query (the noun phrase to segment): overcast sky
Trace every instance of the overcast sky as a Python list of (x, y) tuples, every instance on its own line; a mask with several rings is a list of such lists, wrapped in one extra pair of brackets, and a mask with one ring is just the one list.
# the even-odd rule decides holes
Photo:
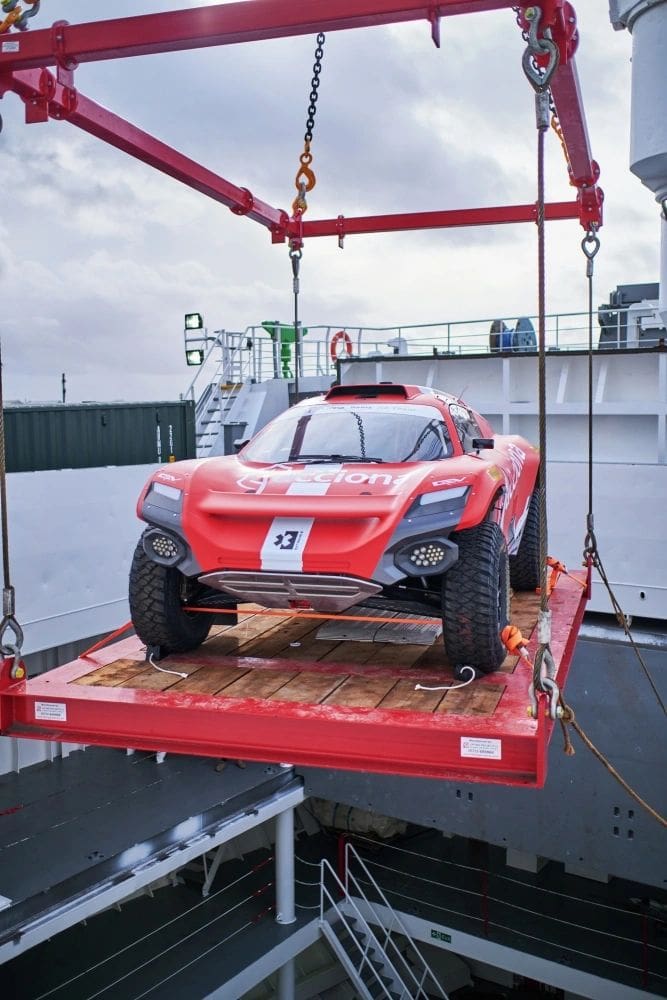
[[(173, 398), (186, 388), (193, 371), (183, 361), (182, 320), (185, 311), (201, 310), (209, 328), (241, 329), (269, 318), (288, 322), (292, 308), (290, 267), (285, 246), (272, 246), (266, 230), (62, 122), (25, 126), (22, 104), (10, 93), (2, 101), (0, 236), (1, 331), (6, 399), (59, 399), (61, 371), (68, 375), (68, 400)], [(441, 50), (434, 49), (427, 23), (333, 33), (327, 36), (313, 151), (318, 182), (310, 197), (309, 218), (530, 202), (535, 199), (535, 134), (532, 92), (521, 71), (522, 40), (511, 10), (443, 19)], [(84, 65), (75, 74), (79, 90), (275, 206), (290, 207), (310, 85), (315, 38), (307, 37)], [(333, 238), (307, 243), (302, 264), (302, 318), (305, 324), (392, 325), (531, 313), (536, 311), (535, 227), (528, 225), (349, 238), (342, 253)], [(631, 36), (612, 31), (605, 0), (578, 0), (577, 9), (581, 40), (577, 57), (593, 152), (600, 165), (606, 198), (602, 248), (596, 264), (596, 300), (601, 303), (618, 283), (658, 280), (659, 211), (650, 192), (628, 172)], [(548, 226), (548, 311), (580, 311), (587, 305), (579, 223), (557, 222)], [(118, 0), (112, 5), (86, 0), (44, 0), (34, 28), (65, 18), (72, 23), (186, 7), (186, 0)], [(558, 140), (550, 133), (548, 144), (548, 200), (573, 198)]]

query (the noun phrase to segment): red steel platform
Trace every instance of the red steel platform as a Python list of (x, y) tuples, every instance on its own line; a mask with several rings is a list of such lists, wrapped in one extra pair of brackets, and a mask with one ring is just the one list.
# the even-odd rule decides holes
[[(527, 715), (530, 666), (509, 656), (500, 671), (461, 688), (438, 692), (415, 690), (416, 683), (432, 686), (456, 684), (445, 658), (441, 637), (431, 646), (317, 639), (319, 623), (301, 616), (267, 617), (250, 607), (240, 613), (238, 625), (218, 628), (196, 652), (166, 658), (157, 669), (145, 661), (144, 648), (136, 637), (117, 642), (91, 655), (28, 680), (11, 681), (7, 661), (0, 677), (0, 730), (3, 735), (226, 758), (465, 781), (540, 787), (545, 783), (548, 745), (554, 724), (546, 716), (543, 700), (537, 721)], [(578, 576), (562, 578), (551, 596), (553, 653), (560, 687), (564, 687), (586, 603), (586, 592)], [(538, 595), (522, 594), (514, 597), (511, 618), (527, 638), (533, 632), (539, 603)], [(527, 651), (534, 655), (537, 639), (532, 636)]]

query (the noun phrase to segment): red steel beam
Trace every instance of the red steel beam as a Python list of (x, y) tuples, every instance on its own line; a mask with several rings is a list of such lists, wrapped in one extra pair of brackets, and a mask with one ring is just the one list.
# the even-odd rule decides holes
[(247, 189), (239, 187), (77, 92), (56, 82), (53, 76), (47, 71), (32, 70), (13, 73), (9, 83), (0, 74), (0, 95), (3, 89), (3, 80), (25, 101), (28, 115), (35, 114), (37, 120), (45, 120), (49, 116), (65, 119), (77, 127), (230, 208), (235, 214), (244, 215), (270, 228), (275, 235), (284, 234), (288, 219), (287, 213), (255, 198)]
[(604, 193), (597, 185), (600, 174), (599, 166), (592, 156), (576, 66), (573, 58), (565, 63), (560, 65), (553, 78), (551, 88), (557, 114), (560, 121), (564, 142), (567, 153), (572, 182), (578, 189), (579, 218), (583, 227), (589, 229), (593, 226), (598, 227), (602, 224)]
[[(476, 208), (351, 218), (341, 217), (330, 219), (303, 221), (303, 237), (335, 236), (342, 237), (359, 234), (472, 226), (535, 222), (537, 217), (536, 203), (511, 206), (495, 206)], [(545, 218), (550, 221), (579, 218), (580, 208), (578, 202), (558, 202), (545, 205)], [(297, 236), (295, 224), (291, 224), (287, 230)]]
[[(501, 725), (470, 717), (447, 717), (409, 711), (371, 711), (345, 707), (310, 705), (255, 699), (77, 685), (69, 681), (92, 669), (89, 662), (84, 667), (62, 667), (27, 682), (18, 682), (0, 694), (0, 717), (3, 735), (56, 741), (274, 763), (286, 761), (294, 765), (411, 776), (537, 787), (545, 778), (544, 760), (549, 724), (526, 719), (526, 701), (512, 710), (523, 717), (505, 731)], [(502, 742), (502, 759), (469, 759), (461, 754), (461, 739)], [(109, 647), (114, 655), (138, 656), (138, 648), (124, 648)]]
[(567, 149), (574, 182), (594, 184), (600, 172), (593, 167), (593, 162), (577, 71), (575, 63), (571, 60), (557, 69), (551, 84), (552, 93)]
[[(281, 241), (288, 237), (343, 236), (356, 234), (531, 222), (536, 220), (536, 205), (532, 204), (372, 216), (368, 217), (327, 219), (296, 222), (289, 220), (287, 213), (258, 199), (246, 189), (238, 187), (67, 86), (57, 82), (49, 71), (17, 71), (9, 79), (3, 75), (0, 79), (25, 101), (29, 116), (34, 115), (36, 120), (45, 120), (50, 116), (66, 119), (72, 124), (209, 197), (227, 206), (236, 214), (244, 214), (270, 229), (274, 240)], [(547, 204), (545, 214), (548, 221), (579, 218), (580, 208), (575, 201)]]
[(256, 198), (247, 189), (238, 187), (205, 167), (85, 97), (78, 95), (76, 110), (67, 118), (70, 123), (211, 198), (227, 206), (236, 214), (243, 215), (274, 230), (283, 229), (288, 221), (287, 213)]
[(72, 64), (294, 36), (420, 20), (431, 21), (436, 17), (508, 8), (517, 0), (441, 0), (437, 3), (405, 0), (313, 0), (300, 4), (290, 0), (253, 0), (241, 2), (69, 25), (62, 21), (51, 28), (6, 36), (14, 45), (0, 45), (0, 71), (49, 67), (59, 61)]

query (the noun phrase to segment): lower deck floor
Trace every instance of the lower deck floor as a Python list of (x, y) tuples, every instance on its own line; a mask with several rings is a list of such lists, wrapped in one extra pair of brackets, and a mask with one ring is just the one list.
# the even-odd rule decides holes
[[(149, 858), (165, 852), (167, 843), (181, 847), (192, 809), (201, 809), (199, 833), (252, 806), (247, 795), (254, 789), (256, 807), (271, 791), (284, 790), (295, 783), (291, 769), (269, 772), (260, 765), (228, 766), (220, 773), (211, 761), (169, 757), (158, 765), (155, 756), (92, 748), (60, 763), (29, 770), (12, 789), (21, 790), (22, 808), (9, 813), (7, 788), (0, 791), (0, 805), (5, 816), (0, 847), (0, 885), (17, 895), (12, 914), (4, 911), (0, 945), (21, 939), (31, 892), (34, 904), (33, 922), (114, 879), (124, 883), (126, 898), (62, 932), (46, 932), (38, 945), (0, 964), (0, 994), (20, 1000), (117, 998), (123, 1000), (218, 997), (239, 1000), (252, 980), (267, 987), (252, 996), (272, 996), (270, 954), (288, 956), (318, 937), (320, 859), (337, 863), (341, 835), (351, 840), (378, 884), (425, 951), (430, 964), (447, 976), (445, 957), (454, 953), (474, 978), (505, 962), (503, 984), (528, 978), (551, 984), (552, 996), (561, 996), (567, 979), (570, 995), (629, 1000), (667, 995), (667, 927), (661, 907), (667, 906), (667, 893), (620, 879), (598, 884), (566, 873), (560, 863), (542, 863), (533, 874), (510, 867), (505, 850), (470, 838), (452, 837), (414, 825), (394, 823), (388, 840), (364, 828), (364, 817), (348, 808), (321, 811), (312, 799), (299, 806), (308, 829), (299, 828), (295, 842), (296, 922), (288, 927), (276, 925), (276, 869), (270, 820), (232, 842), (205, 896), (201, 891), (214, 855), (211, 851), (175, 864), (169, 877), (142, 885), (138, 877)], [(307, 981), (316, 982), (313, 965), (297, 957), (297, 974), (305, 997)], [(44, 871), (58, 885), (45, 892)]]

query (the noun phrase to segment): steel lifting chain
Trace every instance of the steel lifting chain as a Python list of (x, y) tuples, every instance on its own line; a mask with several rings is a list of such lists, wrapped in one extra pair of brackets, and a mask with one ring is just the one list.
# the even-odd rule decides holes
[(29, 26), (28, 21), (39, 12), (41, 0), (21, 0), (29, 9), (24, 10), (21, 6), (18, 0), (2, 0), (0, 8), (6, 16), (0, 23), (0, 33), (7, 32), (13, 27), (21, 31), (27, 30)]
[(542, 17), (542, 9), (538, 6), (528, 7), (524, 10), (516, 5), (513, 9), (517, 22), (522, 29), (522, 36), (527, 45), (522, 57), (522, 67), (527, 78), (537, 92), (546, 91), (559, 63), (559, 49), (551, 37), (551, 29), (547, 28), (539, 35), (540, 22)]
[[(325, 40), (325, 33), (319, 32), (317, 36), (313, 70), (304, 138), (304, 149), (299, 158), (299, 167), (295, 180), (297, 194), (292, 206), (294, 218), (300, 222), (308, 207), (305, 195), (312, 190), (316, 183), (316, 177), (311, 165), (312, 159), (311, 146), (316, 117)], [(295, 357), (295, 373), (294, 390), (297, 402), (299, 398), (302, 355), (302, 331), (299, 317), (300, 265), (303, 253), (303, 239), (302, 232), (290, 240), (289, 253), (293, 278)]]
[(303, 215), (308, 209), (306, 194), (314, 188), (316, 183), (316, 176), (311, 166), (313, 158), (311, 151), (319, 91), (325, 40), (325, 33), (319, 32), (317, 37), (311, 85), (304, 138), (304, 149), (299, 158), (300, 163), (295, 180), (295, 185), (298, 192), (292, 206), (294, 215)]

